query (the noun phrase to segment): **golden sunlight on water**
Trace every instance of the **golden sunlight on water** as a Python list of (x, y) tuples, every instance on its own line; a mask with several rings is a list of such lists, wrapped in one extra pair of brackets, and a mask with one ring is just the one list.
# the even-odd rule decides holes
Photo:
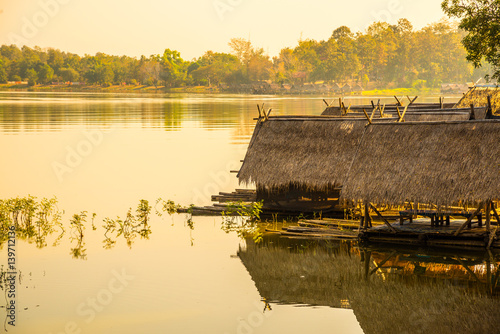
[[(352, 274), (341, 272), (339, 265), (323, 276), (308, 270), (322, 264), (331, 250), (318, 247), (314, 252), (302, 252), (306, 260), (289, 253), (294, 248), (286, 245), (276, 252), (272, 242), (263, 247), (272, 253), (258, 252), (234, 233), (225, 234), (221, 229), (221, 217), (194, 217), (190, 223), (188, 215), (157, 215), (156, 199), (172, 200), (183, 205), (210, 203), (210, 196), (221, 191), (232, 191), (239, 186), (232, 170), (238, 169), (253, 131), (257, 103), (263, 102), (277, 114), (320, 114), (324, 107), (320, 97), (173, 95), (162, 96), (156, 95), (0, 93), (0, 148), (3, 156), (0, 172), (1, 199), (34, 196), (38, 199), (57, 197), (57, 208), (62, 212), (62, 228), (58, 227), (41, 242), (19, 236), (16, 246), (16, 263), (19, 273), (16, 328), (9, 327), (9, 332), (20, 333), (92, 333), (332, 333), (354, 333), (371, 332), (365, 323), (360, 324), (360, 309), (353, 311), (347, 298), (324, 300), (325, 295), (314, 293), (321, 290), (329, 296)], [(130, 207), (134, 216), (140, 200), (147, 200), (152, 207), (148, 222), (151, 231), (144, 235), (113, 232), (105, 230), (106, 218), (116, 221), (125, 220)], [(70, 224), (73, 214), (88, 211), (81, 236), (77, 224)], [(276, 271), (279, 261), (266, 268), (269, 258), (282, 259), (290, 271)], [(357, 250), (349, 264), (362, 271), (363, 267)], [(8, 246), (4, 243), (0, 252), (1, 263), (7, 264)], [(278, 289), (291, 282), (298, 289), (287, 291)], [(341, 265), (347, 257), (327, 258)], [(296, 276), (295, 268), (304, 269), (306, 274)], [(367, 98), (352, 99), (353, 103), (368, 102)], [(0, 317), (7, 315), (3, 307)], [(255, 267), (256, 260), (264, 266)]]

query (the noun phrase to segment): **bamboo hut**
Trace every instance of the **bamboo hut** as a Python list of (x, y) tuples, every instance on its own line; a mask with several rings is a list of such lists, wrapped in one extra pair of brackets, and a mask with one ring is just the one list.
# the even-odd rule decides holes
[(304, 211), (308, 212), (318, 210), (326, 211), (333, 208), (338, 201), (338, 189), (343, 183), (353, 160), (360, 140), (366, 128), (367, 120), (359, 118), (309, 117), (289, 116), (291, 117), (271, 117), (266, 121), (257, 123), (242, 166), (238, 174), (239, 182), (243, 184), (255, 183), (257, 191), (257, 200), (264, 199), (267, 206), (286, 207), (293, 211)]
[(457, 104), (457, 107), (467, 107), (471, 105), (478, 106), (489, 107), (492, 117), (496, 116), (500, 111), (500, 90), (498, 86), (488, 86), (482, 87), (480, 86), (471, 88), (462, 98)]
[(346, 199), (366, 200), (381, 203), (403, 203), (408, 200), (424, 203), (433, 203), (439, 205), (448, 205), (459, 201), (478, 202), (500, 198), (500, 169), (499, 165), (500, 149), (500, 122), (495, 120), (482, 120), (484, 121), (447, 122), (375, 123), (367, 129), (359, 147), (352, 168), (347, 177), (342, 190), (342, 197)]

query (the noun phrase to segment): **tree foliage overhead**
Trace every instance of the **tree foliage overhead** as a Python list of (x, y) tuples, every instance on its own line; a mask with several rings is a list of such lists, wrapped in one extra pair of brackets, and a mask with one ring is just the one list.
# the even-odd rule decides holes
[(484, 59), (494, 67), (493, 78), (500, 79), (500, 0), (444, 0), (442, 3), (443, 10), (451, 17), (455, 17), (461, 19), (459, 27), (468, 33), (462, 41), (467, 53), (467, 59), (477, 67), (481, 66)]
[[(354, 32), (345, 26), (334, 29), (327, 40), (300, 39), (295, 47), (284, 48), (277, 56), (271, 59), (262, 48), (255, 47), (250, 41), (242, 38), (234, 38), (228, 43), (232, 53), (208, 51), (200, 57), (189, 61), (184, 60), (179, 52), (166, 48), (163, 53), (140, 57), (116, 56), (100, 53), (82, 56), (58, 50), (3, 45), (0, 49), (0, 83), (25, 80), (32, 84), (42, 83), (83, 81), (88, 84), (104, 85), (135, 84), (172, 87), (204, 85), (209, 86), (246, 84), (264, 80), (278, 84), (300, 85), (308, 82), (323, 81), (340, 83), (358, 83), (364, 86), (371, 83), (380, 88), (397, 86), (402, 87), (422, 86), (435, 87), (442, 83), (462, 83), (476, 79), (488, 73), (488, 66), (476, 70), (466, 60), (467, 53), (460, 41), (465, 37), (466, 47), (480, 45), (480, 53), (469, 53), (469, 57), (476, 65), (480, 63), (483, 55), (498, 68), (499, 63), (496, 58), (499, 36), (488, 29), (488, 44), (478, 44), (474, 36), (468, 35), (455, 24), (443, 20), (416, 31), (408, 20), (402, 19), (393, 25), (385, 22), (375, 22), (363, 32)], [(474, 1), (444, 1), (443, 6), (453, 13), (466, 17), (467, 11), (456, 6)], [(498, 10), (492, 11), (482, 7), (473, 7), (481, 13), (480, 19), (484, 20), (489, 15), (490, 20), (484, 24), (498, 23)], [(479, 19), (475, 17), (461, 23), (463, 29), (472, 29)], [(492, 8), (498, 8), (499, 0), (476, 0), (481, 4), (490, 4)]]

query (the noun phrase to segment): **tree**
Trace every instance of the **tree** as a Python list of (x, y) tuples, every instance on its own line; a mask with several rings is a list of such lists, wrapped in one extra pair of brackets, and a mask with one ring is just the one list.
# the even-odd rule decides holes
[(185, 63), (178, 51), (167, 49), (166, 48), (162, 57), (157, 57), (161, 62), (160, 75), (160, 79), (164, 81), (165, 86), (179, 86), (184, 79), (185, 75), (184, 66)]
[(49, 83), (52, 79), (54, 74), (54, 70), (47, 64), (42, 64), (44, 65), (41, 65), (38, 71), (38, 80), (43, 83), (45, 84)]
[(3, 62), (0, 58), (0, 84), (7, 83), (8, 79), (6, 71), (4, 67), (4, 60)]
[(467, 32), (467, 35), (463, 38), (462, 42), (467, 52), (467, 59), (476, 67), (480, 67), (484, 59), (494, 67), (493, 79), (500, 79), (500, 0), (444, 0), (442, 3), (442, 10), (449, 16), (461, 19), (459, 27)]
[(71, 68), (61, 68), (59, 71), (61, 77), (64, 82), (76, 82), (79, 78), (79, 74), (75, 69)]
[(36, 71), (34, 70), (36, 69), (31, 68), (26, 71), (26, 77), (29, 86), (33, 86), (37, 84), (38, 80), (38, 76)]
[(212, 83), (219, 84), (224, 82), (227, 83), (231, 74), (237, 71), (241, 66), (239, 61), (236, 56), (224, 53), (215, 53), (211, 51), (208, 51), (195, 62), (190, 65), (188, 70), (195, 81), (199, 83), (205, 83), (210, 86)]

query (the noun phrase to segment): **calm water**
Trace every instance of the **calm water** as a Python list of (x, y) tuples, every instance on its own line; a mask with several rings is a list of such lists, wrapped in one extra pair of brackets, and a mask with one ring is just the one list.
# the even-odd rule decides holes
[[(18, 238), (16, 246), (16, 265), (20, 275), (16, 289), (16, 327), (4, 325), (12, 333), (366, 333), (387, 332), (380, 315), (391, 313), (384, 321), (394, 324), (397, 317), (407, 332), (426, 332), (435, 327), (441, 306), (458, 318), (470, 310), (457, 307), (471, 296), (485, 309), (497, 307), (496, 299), (484, 296), (496, 292), (497, 255), (473, 254), (424, 255), (405, 252), (394, 255), (391, 250), (370, 250), (340, 243), (314, 244), (298, 241), (293, 243), (267, 238), (257, 246), (221, 229), (221, 217), (194, 217), (192, 226), (186, 215), (158, 215), (152, 210), (149, 223), (152, 232), (147, 239), (137, 235), (128, 245), (123, 235), (107, 234), (103, 227), (105, 218), (124, 220), (130, 207), (133, 214), (141, 199), (153, 206), (158, 198), (184, 204), (209, 204), (211, 195), (221, 191), (232, 191), (239, 185), (230, 170), (238, 169), (253, 130), (258, 103), (264, 103), (276, 114), (319, 114), (324, 107), (322, 97), (228, 96), (192, 95), (156, 95), (0, 93), (0, 146), (3, 158), (0, 167), (1, 199), (32, 195), (39, 199), (57, 197), (65, 233), (58, 239), (62, 230), (58, 228), (37, 246), (36, 240)], [(455, 299), (426, 308), (415, 295), (435, 296), (437, 291), (458, 291)], [(69, 222), (73, 214), (88, 211), (83, 240), (79, 239)], [(7, 267), (8, 248), (5, 242), (0, 252), (1, 263)], [(395, 298), (389, 291), (380, 295), (380, 288), (403, 294)], [(390, 255), (382, 270), (375, 268)], [(108, 247), (106, 241), (109, 236), (116, 243)], [(460, 326), (475, 326), (474, 319)], [(2, 307), (0, 317), (4, 318), (8, 311)], [(450, 332), (459, 333), (460, 329), (450, 327)], [(366, 276), (365, 268), (376, 271)], [(362, 294), (373, 296), (369, 299), (360, 298)]]

